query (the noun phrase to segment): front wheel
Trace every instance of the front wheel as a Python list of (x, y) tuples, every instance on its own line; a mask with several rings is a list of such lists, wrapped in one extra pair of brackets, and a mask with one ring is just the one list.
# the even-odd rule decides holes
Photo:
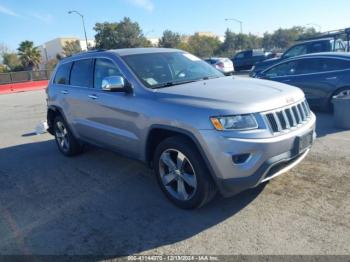
[(216, 188), (202, 158), (192, 142), (184, 137), (178, 136), (169, 138), (160, 143), (156, 150), (154, 158), (154, 166), (157, 179), (162, 190), (167, 197), (176, 205), (181, 208), (190, 209), (199, 208), (208, 202), (215, 196)]

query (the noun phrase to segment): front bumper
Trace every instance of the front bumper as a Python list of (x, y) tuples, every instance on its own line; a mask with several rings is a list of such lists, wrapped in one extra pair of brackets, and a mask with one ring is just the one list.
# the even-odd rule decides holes
[[(251, 139), (231, 138), (223, 137), (219, 132), (206, 130), (201, 132), (202, 137), (205, 142), (204, 147), (214, 179), (222, 195), (228, 197), (239, 193), (247, 189), (255, 187), (262, 183), (286, 172), (302, 161), (306, 156), (310, 150), (310, 146), (300, 153), (296, 148), (298, 138), (312, 131), (314, 139), (316, 137), (315, 130), (315, 116), (313, 115), (309, 122), (295, 131), (279, 136), (263, 139)], [(234, 164), (232, 157), (240, 154), (249, 154), (249, 158), (242, 164)]]

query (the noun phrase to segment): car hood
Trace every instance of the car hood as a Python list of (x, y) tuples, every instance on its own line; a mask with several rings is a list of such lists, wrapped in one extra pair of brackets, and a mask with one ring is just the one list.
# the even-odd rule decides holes
[(217, 113), (253, 113), (266, 111), (289, 105), (304, 99), (304, 93), (298, 88), (276, 82), (264, 80), (240, 77), (224, 77), (215, 79), (190, 83), (155, 90), (157, 98), (168, 103), (177, 103), (189, 106), (210, 109)]

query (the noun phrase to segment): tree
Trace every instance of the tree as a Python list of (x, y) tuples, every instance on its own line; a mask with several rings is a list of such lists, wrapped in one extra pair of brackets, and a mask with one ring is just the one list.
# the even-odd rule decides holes
[(19, 71), (23, 70), (23, 67), (19, 58), (17, 54), (15, 53), (7, 53), (3, 54), (3, 64), (5, 64), (10, 70), (11, 71)]
[(163, 33), (163, 35), (159, 40), (158, 46), (160, 47), (169, 48), (178, 48), (181, 42), (181, 37), (179, 33), (173, 32), (169, 30), (165, 30)]
[(222, 54), (223, 55), (231, 57), (235, 53), (236, 47), (236, 34), (231, 31), (228, 28), (225, 33), (225, 39), (220, 48), (220, 50)]
[(194, 34), (196, 35), (191, 36), (188, 41), (189, 51), (198, 56), (203, 58), (212, 56), (218, 52), (221, 44), (220, 40), (216, 37), (205, 36), (201, 36), (198, 34)]
[(102, 23), (96, 23), (94, 30), (96, 31), (95, 40), (96, 44), (96, 48), (103, 49), (131, 48), (140, 47), (148, 47), (152, 45), (146, 38), (143, 34), (141, 28), (137, 22), (132, 22), (130, 18), (125, 17), (123, 20), (118, 23), (110, 23), (106, 22)]
[(19, 47), (18, 49), (18, 53), (21, 63), (25, 70), (31, 70), (38, 67), (41, 61), (41, 56), (40, 52), (37, 47), (34, 47), (34, 43), (31, 41), (25, 41), (21, 42)]
[(10, 52), (9, 48), (4, 44), (0, 43), (0, 63), (2, 63), (3, 59), (3, 55)]
[(68, 57), (69, 56), (71, 56), (82, 51), (79, 40), (75, 40), (77, 41), (67, 41), (63, 47), (63, 54)]
[(46, 63), (46, 69), (50, 71), (53, 71), (58, 63), (59, 61), (58, 59), (54, 58), (50, 60)]

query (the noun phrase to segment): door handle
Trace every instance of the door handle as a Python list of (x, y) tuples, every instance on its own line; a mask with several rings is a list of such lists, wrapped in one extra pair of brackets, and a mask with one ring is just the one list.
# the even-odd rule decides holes
[(63, 94), (67, 94), (70, 93), (66, 90), (62, 90), (61, 93)]
[(91, 94), (93, 95), (88, 95), (89, 98), (94, 100), (98, 99), (98, 96)]
[(329, 77), (327, 78), (325, 79), (327, 80), (337, 80), (337, 77)]
[(291, 82), (291, 80), (290, 79), (286, 79), (286, 80), (281, 81), (286, 83), (287, 82)]

